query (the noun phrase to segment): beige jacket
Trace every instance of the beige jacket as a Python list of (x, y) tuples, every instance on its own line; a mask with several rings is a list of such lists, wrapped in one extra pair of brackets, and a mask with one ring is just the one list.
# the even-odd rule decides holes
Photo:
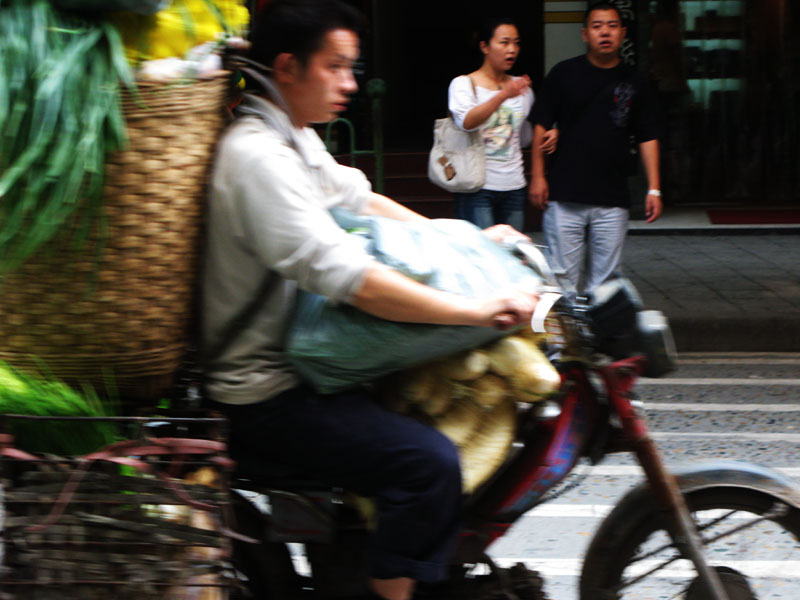
[[(371, 259), (362, 246), (335, 223), (328, 210), (337, 205), (360, 214), (370, 196), (371, 186), (362, 172), (336, 163), (312, 128), (294, 128), (285, 112), (261, 98), (248, 96), (241, 111), (245, 114), (230, 126), (219, 143), (211, 180), (203, 287), (202, 317), (204, 358), (207, 369), (207, 390), (214, 400), (236, 405), (262, 401), (298, 384), (298, 379), (284, 359), (284, 343), (298, 287), (345, 303), (360, 287)], [(210, 355), (230, 323), (249, 304), (267, 277), (275, 278), (262, 304), (244, 329), (216, 356)]]

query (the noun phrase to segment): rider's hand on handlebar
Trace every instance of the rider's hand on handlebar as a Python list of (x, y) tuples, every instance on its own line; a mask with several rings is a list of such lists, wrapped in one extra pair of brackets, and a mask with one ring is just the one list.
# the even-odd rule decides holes
[(476, 301), (475, 312), (475, 325), (505, 329), (524, 323), (529, 323), (538, 300), (538, 295), (535, 291), (518, 288), (509, 288), (488, 299)]
[(510, 239), (519, 237), (529, 241), (531, 241), (529, 237), (507, 224), (497, 224), (482, 230), (483, 234), (496, 243), (501, 243), (506, 242)]

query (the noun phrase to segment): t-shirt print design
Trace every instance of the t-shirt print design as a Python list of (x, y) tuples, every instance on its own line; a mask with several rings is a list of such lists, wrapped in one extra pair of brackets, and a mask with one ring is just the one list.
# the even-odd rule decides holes
[(487, 158), (502, 159), (508, 158), (511, 154), (513, 150), (511, 143), (514, 131), (516, 120), (515, 112), (511, 107), (501, 105), (489, 118), (483, 131), (483, 135)]
[(635, 94), (635, 88), (630, 82), (622, 82), (615, 87), (613, 102), (614, 106), (611, 112), (611, 118), (615, 126), (623, 128), (627, 126), (629, 116)]

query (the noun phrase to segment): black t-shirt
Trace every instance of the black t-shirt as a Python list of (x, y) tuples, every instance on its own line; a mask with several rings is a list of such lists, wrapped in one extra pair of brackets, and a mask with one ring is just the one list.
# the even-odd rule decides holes
[(590, 63), (586, 55), (559, 62), (548, 74), (533, 107), (532, 121), (549, 129), (556, 124), (560, 134), (556, 151), (551, 157), (547, 169), (551, 200), (606, 206), (628, 207), (630, 203), (627, 182), (630, 166), (630, 135), (639, 143), (656, 139), (658, 123), (656, 109), (645, 80), (632, 68), (622, 63), (610, 69), (599, 68)]

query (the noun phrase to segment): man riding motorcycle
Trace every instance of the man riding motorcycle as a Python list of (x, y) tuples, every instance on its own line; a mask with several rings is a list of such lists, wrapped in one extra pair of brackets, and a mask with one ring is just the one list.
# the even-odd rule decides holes
[[(356, 213), (408, 220), (425, 218), (373, 191), (362, 172), (337, 164), (308, 123), (328, 122), (347, 107), (348, 96), (357, 90), (352, 68), (359, 55), (359, 15), (337, 0), (275, 0), (253, 19), (250, 58), (263, 67), (265, 90), (246, 95), (235, 120), (220, 142), (211, 180), (203, 296), (203, 345), (207, 392), (214, 404), (230, 417), (231, 454), (293, 469), (305, 476), (375, 498), (379, 515), (371, 547), (370, 588), (375, 597), (391, 600), (410, 599), (416, 581), (443, 580), (458, 529), (462, 492), (458, 454), (450, 441), (434, 429), (378, 407), (367, 391), (321, 395), (302, 383), (285, 360), (284, 340), (297, 289), (303, 289), (392, 321), (507, 328), (529, 320), (537, 300), (535, 293), (520, 289), (506, 289), (487, 299), (477, 300), (438, 291), (412, 280), (375, 261), (333, 219), (328, 210), (341, 206)], [(502, 224), (484, 232), (495, 241), (520, 233)]]

